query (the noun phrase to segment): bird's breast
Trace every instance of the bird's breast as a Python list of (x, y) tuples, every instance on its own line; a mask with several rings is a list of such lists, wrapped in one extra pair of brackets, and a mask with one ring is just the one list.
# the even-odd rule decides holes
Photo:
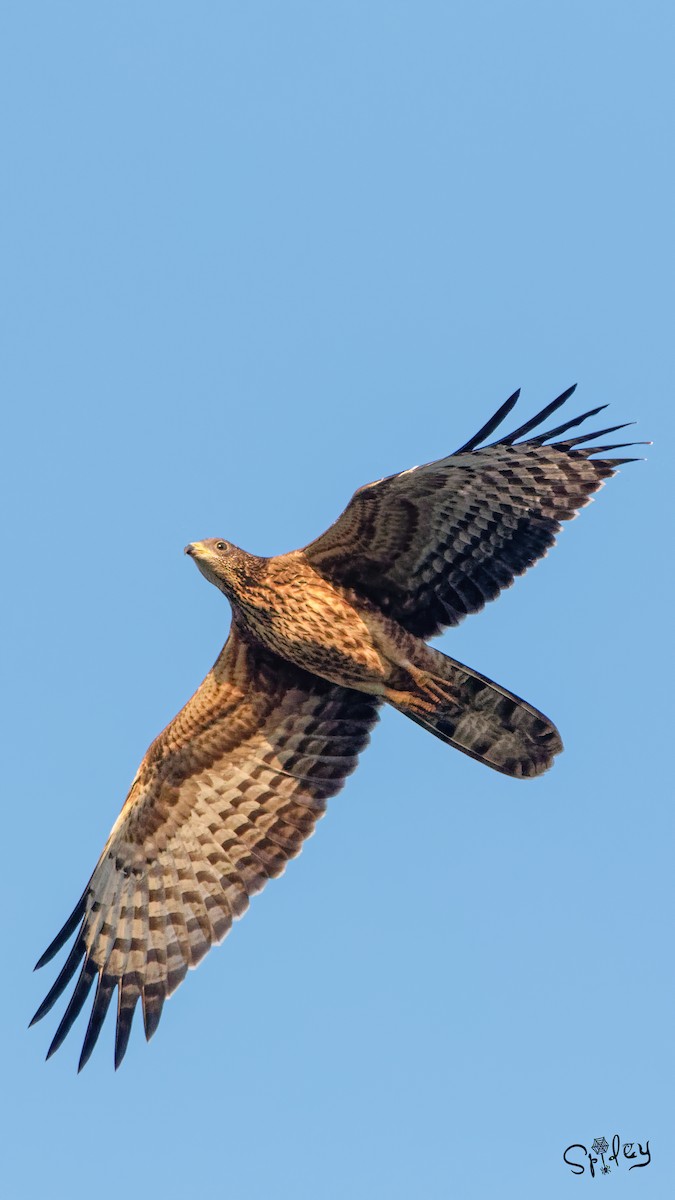
[(282, 657), (311, 672), (341, 685), (377, 692), (388, 670), (375, 644), (365, 610), (361, 612), (357, 604), (342, 591), (308, 570), (266, 580), (264, 589), (259, 590), (254, 603), (249, 604), (244, 596), (241, 606), (244, 618), (251, 631), (270, 649)]

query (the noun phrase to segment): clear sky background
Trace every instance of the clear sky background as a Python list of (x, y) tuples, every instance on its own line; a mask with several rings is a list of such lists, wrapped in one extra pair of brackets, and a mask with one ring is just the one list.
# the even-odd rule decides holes
[[(0, 15), (2, 302), (4, 697), (4, 981), (2, 990), (3, 1194), (13, 1198), (155, 1196), (310, 1200), (575, 1196), (602, 1189), (614, 1196), (673, 1196), (672, 642), (673, 4), (663, 2), (432, 2), (68, 3), (5, 4)], [(547, 777), (527, 785), (491, 773), (387, 710), (359, 767), (300, 856), (174, 996), (149, 1047), (137, 1020), (123, 1069), (112, 1072), (112, 1021), (84, 1074), (74, 1074), (86, 1018), (49, 1065), (42, 1061), (60, 1013), (25, 1031), (56, 970), (30, 971), (80, 895), (147, 745), (202, 680), (227, 634), (229, 607), (181, 554), (186, 541), (218, 534), (262, 555), (294, 549), (327, 527), (361, 483), (453, 451), (521, 384), (521, 421), (578, 379), (568, 415), (611, 401), (605, 424), (637, 419), (636, 437), (655, 439), (646, 462), (626, 467), (571, 527), (547, 561), (438, 645), (542, 707), (559, 724), (567, 751)], [(575, 1177), (561, 1159), (566, 1145), (618, 1133), (623, 1141), (651, 1141), (651, 1166), (594, 1180)]]

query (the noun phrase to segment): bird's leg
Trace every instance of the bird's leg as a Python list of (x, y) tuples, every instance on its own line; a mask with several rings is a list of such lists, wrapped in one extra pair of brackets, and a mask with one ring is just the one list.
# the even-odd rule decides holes
[(395, 705), (403, 703), (421, 713), (435, 713), (439, 710), (456, 710), (459, 703), (457, 692), (448, 681), (444, 680), (428, 671), (407, 662), (404, 667), (400, 667), (394, 672), (385, 690), (386, 700)]
[(456, 690), (449, 682), (422, 669), (413, 666), (409, 669), (411, 675), (420, 690), (435, 700), (437, 704), (456, 707), (459, 699)]

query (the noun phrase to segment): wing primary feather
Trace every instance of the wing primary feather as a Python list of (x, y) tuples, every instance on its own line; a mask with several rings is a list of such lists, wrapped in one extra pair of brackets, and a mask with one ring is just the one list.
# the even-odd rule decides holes
[(118, 1009), (115, 1039), (114, 1065), (116, 1071), (122, 1062), (127, 1050), (133, 1018), (140, 992), (135, 975), (125, 977), (118, 982)]
[(88, 892), (88, 886), (74, 910), (62, 928), (36, 963), (34, 970), (38, 970), (51, 960), (66, 943), (84, 916)]
[(653, 444), (651, 442), (641, 441), (634, 442), (606, 444), (588, 447), (584, 447), (583, 450), (576, 453), (581, 453), (588, 457), (596, 453), (604, 453), (615, 449), (636, 446)]
[(608, 404), (603, 404), (561, 424), (555, 428), (544, 432), (536, 437), (529, 440), (529, 444), (539, 446), (572, 428), (576, 427), (589, 418), (596, 415), (608, 407)]
[(574, 384), (546, 406), (532, 418), (509, 435), (500, 439), (494, 444), (505, 445), (512, 445), (518, 438), (523, 437), (559, 408), (568, 400), (575, 390), (577, 385)]
[(52, 1007), (68, 985), (75, 973), (85, 952), (85, 948), (82, 938), (78, 937), (59, 975), (45, 998), (33, 1016), (29, 1027), (41, 1020)]
[(104, 971), (100, 971), (94, 1000), (88, 1024), (78, 1065), (78, 1074), (83, 1068), (89, 1059), (97, 1041), (108, 1010), (114, 989), (114, 982)]
[(85, 959), (80, 975), (68, 1005), (47, 1053), (46, 1058), (48, 1059), (58, 1050), (80, 1013), (90, 991), (97, 970), (90, 959)]
[[(98, 964), (99, 980), (90, 1017), (89, 1025), (86, 1032), (78, 1071), (86, 1064), (96, 1043), (117, 982), (117, 977), (107, 969), (115, 952), (116, 944), (114, 937), (106, 937), (105, 959)], [(116, 927), (125, 893), (118, 893), (108, 910), (101, 909), (100, 920), (95, 929), (90, 932), (89, 948), (95, 943), (102, 926), (107, 926), (111, 932)]]
[[(142, 989), (143, 1018), (146, 1040), (150, 1040), (157, 1028), (161, 1017), (164, 1001), (167, 991), (168, 967), (168, 953), (164, 926), (160, 932), (149, 923), (149, 954), (153, 955), (157, 968), (158, 978), (151, 982), (144, 982)], [(155, 859), (150, 869), (150, 875), (148, 880), (149, 912), (160, 910), (166, 913), (166, 893), (164, 885), (163, 873), (159, 860)], [(172, 941), (172, 957), (174, 952)]]
[(143, 1017), (146, 1040), (149, 1041), (156, 1031), (160, 1021), (166, 994), (165, 987), (159, 983), (144, 986), (142, 993)]
[(555, 448), (570, 449), (593, 439), (619, 430), (630, 426), (637, 423), (633, 421), (624, 423), (594, 431), (574, 438), (566, 439), (560, 442), (554, 443)]
[(520, 395), (520, 387), (505, 401), (497, 411), (481, 428), (473, 437), (454, 453), (459, 454), (472, 451), (499, 426), (515, 405)]
[(634, 456), (629, 457), (623, 457), (597, 460), (593, 460), (594, 462), (601, 463), (612, 469), (621, 465), (633, 462), (645, 461), (644, 457)]

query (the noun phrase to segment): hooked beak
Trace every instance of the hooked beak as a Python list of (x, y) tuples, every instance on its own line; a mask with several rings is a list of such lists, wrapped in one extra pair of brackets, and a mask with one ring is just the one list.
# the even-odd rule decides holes
[(218, 586), (218, 578), (214, 569), (215, 565), (212, 545), (207, 541), (198, 541), (200, 542), (189, 543), (184, 549), (184, 553), (192, 558), (201, 574), (210, 582)]

